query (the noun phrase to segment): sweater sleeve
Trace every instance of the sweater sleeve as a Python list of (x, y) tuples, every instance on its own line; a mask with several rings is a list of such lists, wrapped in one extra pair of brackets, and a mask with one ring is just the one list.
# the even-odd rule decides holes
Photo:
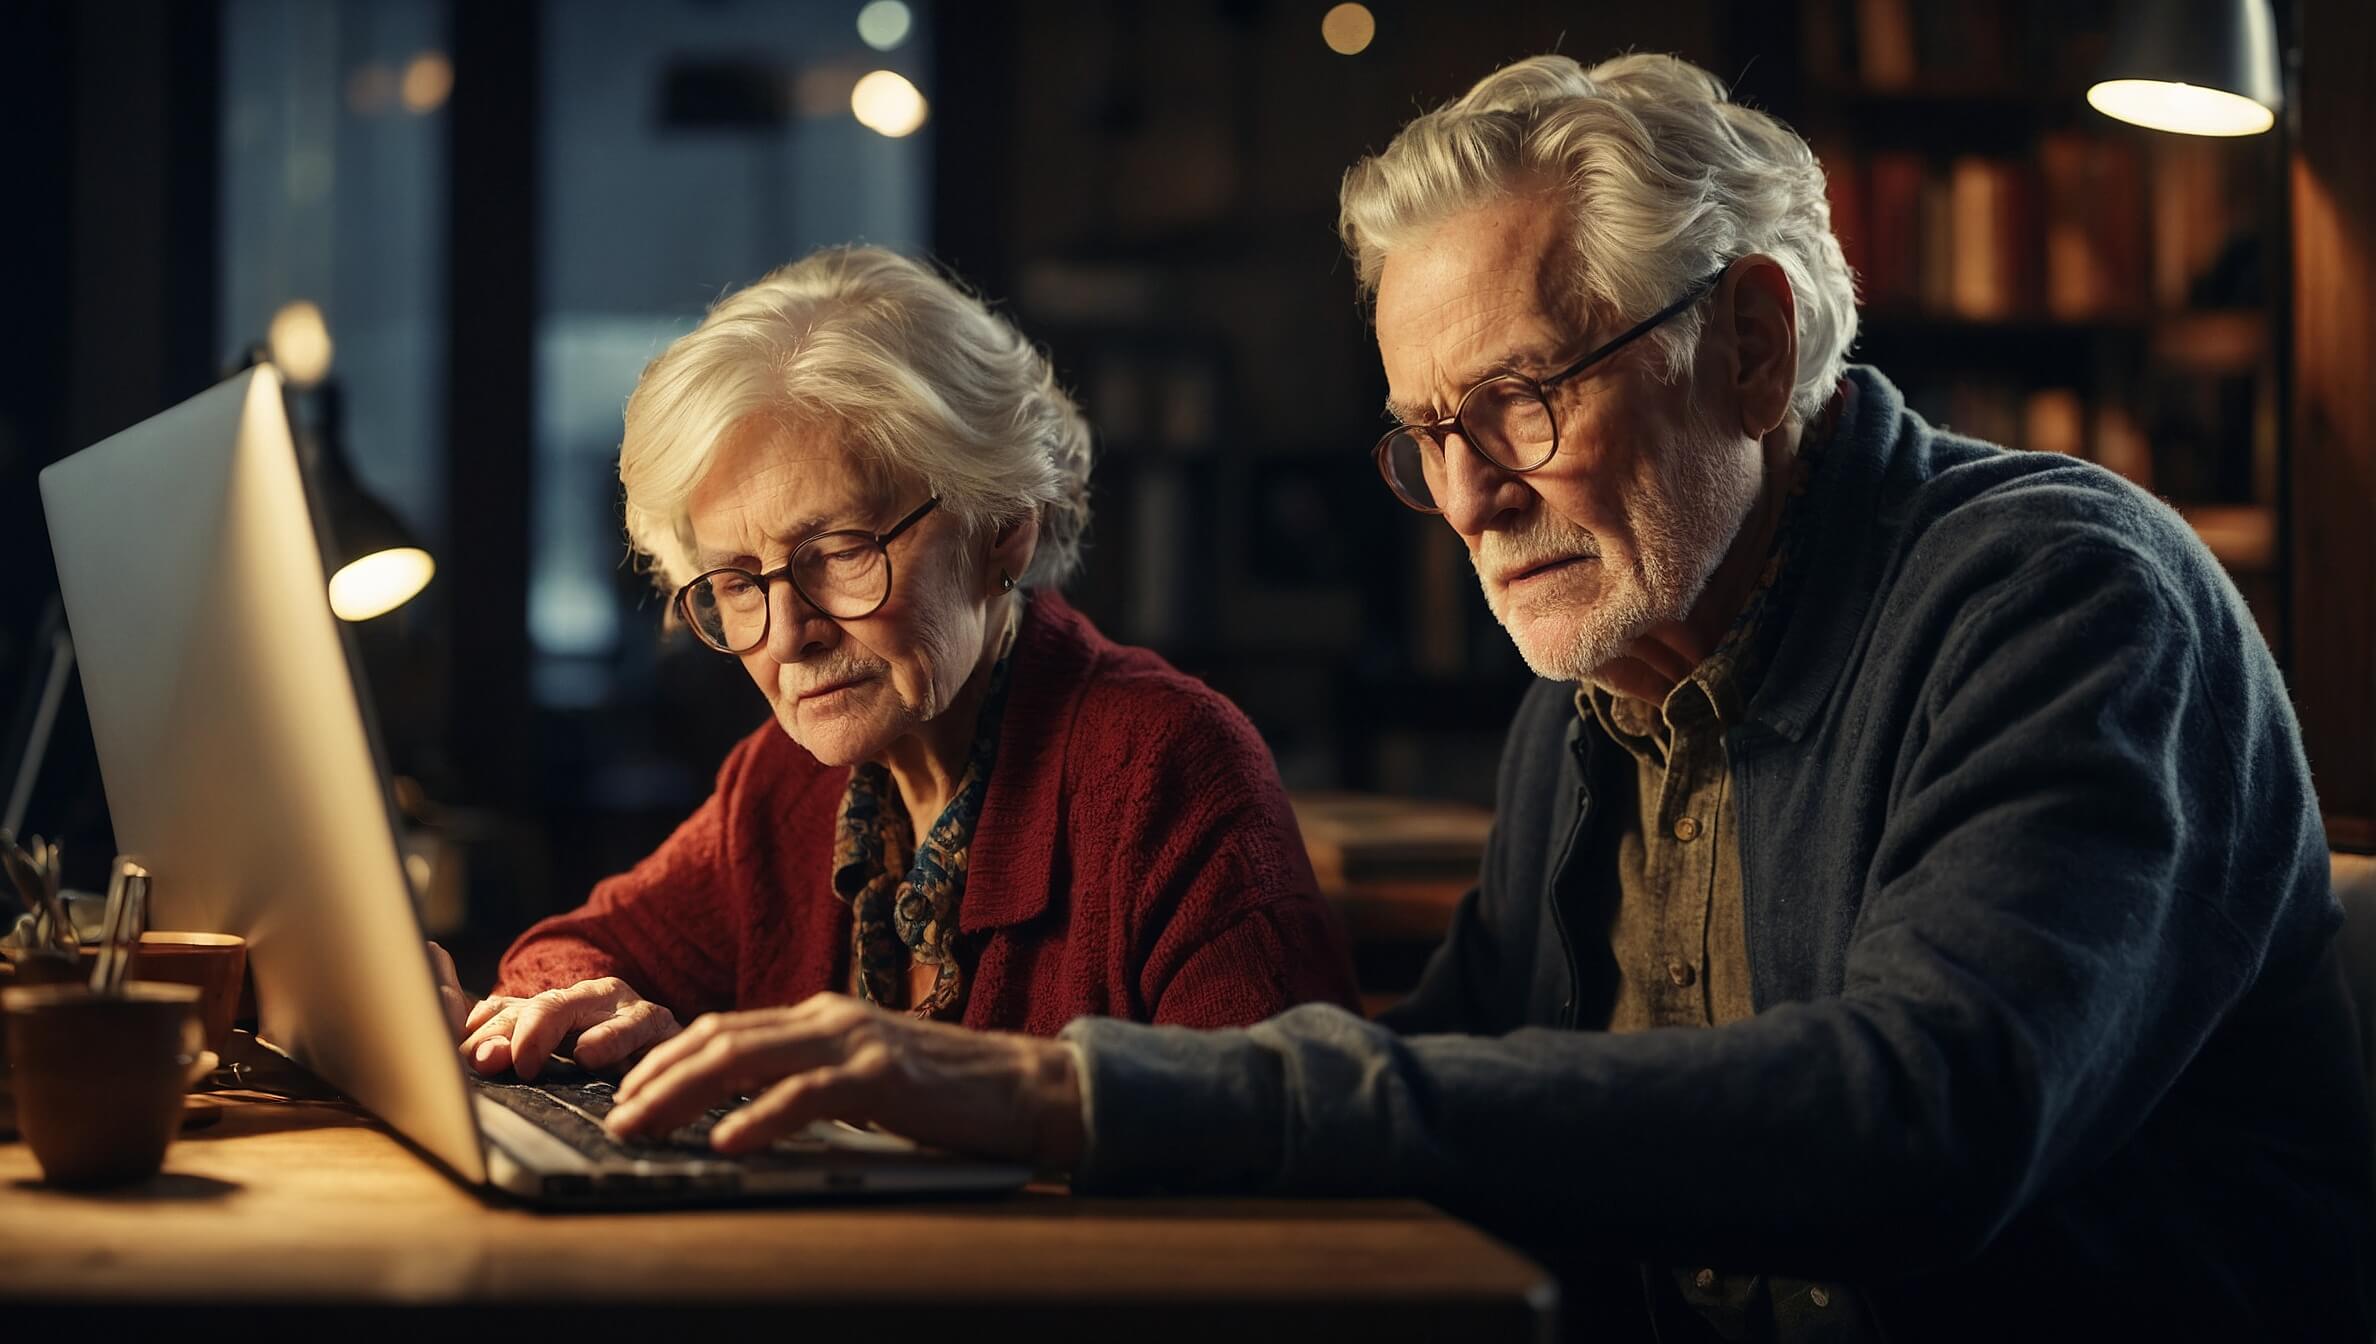
[(747, 739), (730, 753), (712, 794), (658, 848), (627, 872), (599, 881), (581, 907), (538, 921), (514, 942), (499, 964), (497, 994), (523, 995), (615, 975), (646, 998), (669, 1008), (680, 1021), (734, 1006), (738, 922), (735, 917), (738, 880), (728, 857), (731, 818), (755, 752), (755, 739)]
[(1111, 879), (1119, 890), (1136, 890), (1130, 935), (1136, 994), (1147, 1021), (1191, 1027), (1242, 1026), (1313, 1000), (1357, 1007), (1350, 955), (1339, 919), (1320, 894), (1282, 785), (1266, 748), (1245, 718), (1218, 695), (1179, 695), (1124, 766), (1135, 778), (1116, 782), (1123, 842), (1115, 848)]
[(1496, 1037), (1402, 1037), (1329, 1008), (1305, 1007), (1244, 1031), (1198, 1034), (1090, 1020), (1066, 1028), (1082, 1051), (1091, 1135), (1079, 1186), (1414, 1194), (1468, 1212), (1648, 1255), (1843, 1271), (1911, 1272), (1972, 1256), (2044, 1193), (2067, 1186), (2131, 1134), (2273, 955), (2295, 961), (2304, 927), (2326, 917), (2290, 878), (2241, 879), (2232, 866), (2290, 853), (2298, 835), (2258, 835), (2234, 821), (2237, 800), (2269, 793), (2285, 738), (2235, 652), (2212, 650), (2212, 675), (2187, 612), (2133, 559), (2109, 551), (2044, 557), (1972, 604), (1940, 655), (1852, 942), (1842, 996), (1780, 1005), (1732, 1026), (1613, 1034), (1527, 1029)]

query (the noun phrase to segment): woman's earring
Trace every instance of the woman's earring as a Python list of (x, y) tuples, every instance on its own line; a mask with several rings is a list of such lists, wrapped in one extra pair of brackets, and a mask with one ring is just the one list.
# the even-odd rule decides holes
[(1002, 567), (1001, 574), (1001, 592), (1010, 592), (1016, 587), (1016, 581), (1006, 569)]

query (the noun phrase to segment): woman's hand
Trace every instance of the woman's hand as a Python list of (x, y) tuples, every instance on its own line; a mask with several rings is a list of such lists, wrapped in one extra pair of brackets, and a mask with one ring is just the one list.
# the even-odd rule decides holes
[(434, 941), (428, 941), (427, 946), (437, 980), (441, 1004), (448, 1022), (449, 1029), (458, 1042), (467, 1034), (466, 1024), (473, 1002), (460, 985), (456, 967), (449, 953)]
[(526, 997), (489, 996), (470, 1008), (459, 1029), (461, 1055), (480, 1074), (493, 1074), (508, 1068), (524, 1079), (534, 1079), (550, 1055), (573, 1033), (577, 1035), (570, 1055), (584, 1069), (602, 1069), (626, 1060), (637, 1052), (677, 1035), (681, 1029), (668, 1008), (646, 1000), (620, 979), (604, 977)]
[(755, 1098), (715, 1125), (713, 1147), (728, 1154), (754, 1150), (823, 1118), (874, 1124), (931, 1146), (1033, 1164), (1043, 1171), (1067, 1171), (1078, 1163), (1083, 1145), (1079, 1084), (1072, 1051), (1059, 1043), (1022, 1035), (982, 1033), (882, 1011), (840, 994), (820, 993), (793, 1007), (707, 1015), (653, 1050), (622, 1080), (606, 1125), (617, 1135), (665, 1133), (747, 1093)]

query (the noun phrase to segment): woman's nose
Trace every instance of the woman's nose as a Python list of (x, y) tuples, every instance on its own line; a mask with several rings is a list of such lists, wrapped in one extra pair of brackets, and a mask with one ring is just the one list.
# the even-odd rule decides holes
[(805, 600), (787, 574), (770, 582), (767, 595), (770, 606), (770, 620), (765, 648), (771, 658), (778, 663), (794, 662), (830, 647), (840, 631), (838, 625)]

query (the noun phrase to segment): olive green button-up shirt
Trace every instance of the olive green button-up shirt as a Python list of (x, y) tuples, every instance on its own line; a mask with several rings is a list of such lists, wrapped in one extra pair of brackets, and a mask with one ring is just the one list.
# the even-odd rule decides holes
[(1608, 1029), (1620, 1032), (1668, 1026), (1719, 1025), (1753, 1015), (1744, 921), (1740, 849), (1724, 735), (1744, 707), (1735, 658), (1722, 649), (1671, 690), (1658, 707), (1593, 686), (1578, 690), (1578, 712), (1598, 725), (1635, 759), (1633, 805), (1612, 799), (1620, 817), (1612, 877), (1616, 888), (1608, 937), (1619, 980)]

